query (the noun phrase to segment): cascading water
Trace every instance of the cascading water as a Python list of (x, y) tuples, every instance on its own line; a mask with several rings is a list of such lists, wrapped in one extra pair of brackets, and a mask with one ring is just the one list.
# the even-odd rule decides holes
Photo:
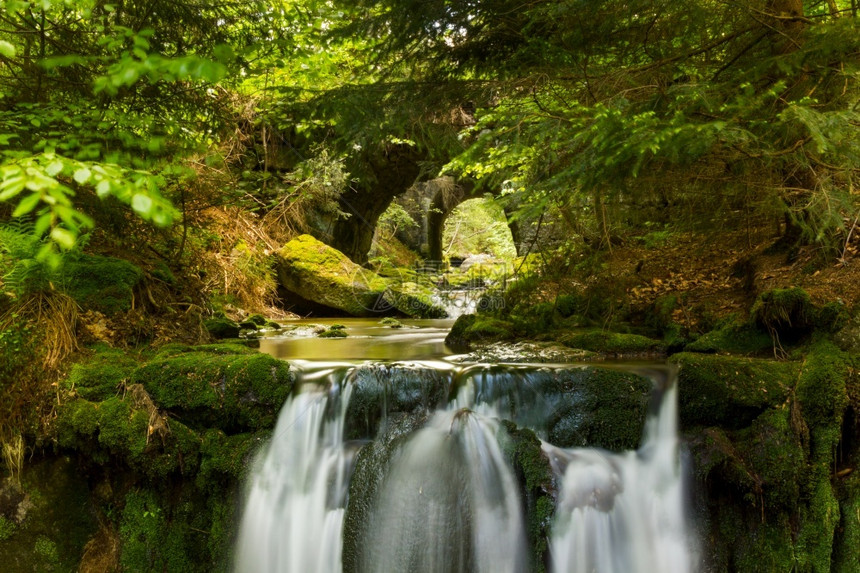
[(649, 418), (642, 447), (638, 450), (616, 454), (594, 449), (560, 449), (545, 442), (543, 446), (561, 480), (551, 542), (552, 570), (561, 573), (690, 573), (694, 570), (678, 454), (676, 390), (673, 383), (665, 392), (657, 415)]
[[(367, 363), (348, 366), (306, 366), (303, 389), (284, 406), (273, 440), (261, 454), (250, 481), (240, 530), (235, 571), (244, 573), (281, 571), (311, 573), (412, 571), (443, 572), (520, 572), (532, 569), (534, 539), (526, 535), (522, 476), (516, 476), (509, 453), (501, 446), (507, 431), (500, 420), (512, 420), (519, 427), (529, 427), (545, 440), (559, 427), (574, 426), (586, 419), (576, 414), (552, 427), (559, 414), (582, 402), (589, 369), (488, 365), (455, 366), (438, 363)], [(549, 540), (552, 572), (559, 573), (667, 572), (692, 573), (695, 569), (686, 525), (676, 429), (676, 395), (671, 382), (662, 393), (661, 406), (648, 419), (641, 448), (617, 454), (593, 448), (559, 448), (545, 441), (534, 447), (548, 458), (556, 479), (542, 495), (556, 497), (557, 506)], [(344, 434), (376, 439), (358, 457), (355, 478), (349, 483), (355, 458)], [(598, 385), (605, 379), (595, 375), (592, 382)], [(396, 411), (399, 417), (387, 418), (387, 411)], [(456, 397), (445, 404), (456, 388)]]
[(517, 483), (497, 443), (498, 426), (496, 422), (465, 409), (437, 412), (427, 427), (417, 432), (397, 454), (382, 488), (366, 534), (363, 571), (452, 572), (469, 571), (492, 573), (520, 572), (527, 568), (527, 555)]
[(282, 409), (273, 437), (258, 461), (248, 487), (244, 512), (239, 532), (236, 571), (270, 573), (286, 571), (305, 572), (337, 572), (341, 570), (341, 539), (351, 456), (343, 439), (344, 421), (351, 388), (348, 384), (336, 403), (338, 410), (334, 415), (327, 415), (330, 397), (324, 388), (306, 384)]

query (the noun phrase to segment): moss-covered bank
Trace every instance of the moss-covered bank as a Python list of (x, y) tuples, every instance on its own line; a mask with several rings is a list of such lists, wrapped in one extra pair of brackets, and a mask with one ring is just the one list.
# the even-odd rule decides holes
[[(0, 494), (0, 552), (8, 548), (31, 556), (18, 559), (4, 571), (73, 571), (80, 565), (82, 571), (229, 571), (239, 483), (255, 450), (264, 442), (284, 401), (292, 391), (293, 376), (287, 363), (230, 343), (198, 346), (170, 345), (157, 349), (126, 352), (98, 345), (60, 381), (61, 397), (49, 437), (54, 446), (42, 449), (43, 462), (28, 465), (20, 495)], [(45, 491), (46, 486), (60, 489), (55, 501), (39, 501), (53, 495)], [(77, 504), (60, 514), (47, 506)], [(39, 525), (46, 520), (55, 520), (50, 528)], [(75, 475), (76, 482), (62, 476)], [(32, 545), (32, 552), (20, 549)]]
[(793, 362), (686, 353), (672, 357), (680, 366), (680, 419), (690, 443), (704, 508), (706, 554), (712, 571), (860, 571), (856, 517), (857, 495), (855, 471), (860, 441), (855, 415), (860, 405), (850, 390), (856, 382), (856, 356), (843, 352), (819, 331), (805, 346), (792, 350)]

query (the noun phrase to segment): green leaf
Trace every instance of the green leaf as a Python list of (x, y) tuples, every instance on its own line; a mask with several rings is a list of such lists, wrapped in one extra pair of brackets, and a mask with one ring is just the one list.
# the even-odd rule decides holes
[(50, 236), (53, 240), (64, 249), (68, 250), (74, 247), (76, 240), (76, 236), (68, 230), (61, 227), (56, 227), (52, 229)]
[(84, 184), (91, 178), (91, 172), (88, 168), (84, 167), (75, 171), (73, 176), (74, 180), (80, 184)]
[(36, 221), (34, 225), (34, 234), (40, 238), (47, 230), (50, 227), (52, 219), (52, 215), (50, 211), (48, 211), (41, 215)]
[(102, 179), (97, 185), (96, 188), (96, 192), (99, 198), (103, 198), (110, 194), (111, 186), (110, 182), (106, 179)]
[(15, 46), (8, 42), (4, 40), (0, 40), (0, 54), (10, 59), (16, 57), (16, 50)]
[(59, 174), (62, 170), (64, 166), (63, 162), (58, 160), (49, 164), (45, 169), (45, 171), (49, 176), (54, 177)]
[(40, 201), (41, 195), (40, 193), (33, 193), (23, 198), (19, 203), (12, 215), (14, 218), (22, 216), (32, 211)]
[(151, 216), (151, 212), (153, 205), (152, 199), (146, 195), (138, 193), (133, 196), (132, 201), (132, 207), (135, 212), (145, 216)]

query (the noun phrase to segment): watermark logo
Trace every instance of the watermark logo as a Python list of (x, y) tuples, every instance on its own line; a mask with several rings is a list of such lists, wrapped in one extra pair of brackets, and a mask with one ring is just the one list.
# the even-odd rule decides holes
[(354, 299), (363, 309), (372, 313), (383, 313), (397, 311), (412, 317), (431, 318), (455, 317), (478, 311), (491, 311), (501, 309), (504, 304), (501, 294), (511, 279), (513, 269), (509, 263), (486, 263), (453, 267), (444, 262), (426, 261), (410, 269), (391, 269), (382, 276), (364, 268), (357, 269), (351, 278)]

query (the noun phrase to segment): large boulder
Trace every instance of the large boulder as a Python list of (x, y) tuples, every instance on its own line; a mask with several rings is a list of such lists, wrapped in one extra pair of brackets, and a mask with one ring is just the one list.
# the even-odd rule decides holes
[(309, 235), (301, 235), (285, 244), (277, 253), (277, 270), (280, 284), (291, 293), (295, 294), (303, 300), (334, 309), (356, 316), (368, 316), (374, 314), (379, 307), (380, 300), (388, 284), (384, 278), (354, 263), (344, 254)]
[(434, 304), (431, 299), (432, 292), (416, 284), (383, 277), (353, 262), (344, 254), (309, 235), (301, 235), (285, 244), (277, 254), (277, 269), (280, 284), (291, 294), (292, 302), (313, 311), (331, 309), (355, 316), (370, 316), (382, 313), (397, 312), (415, 318), (440, 318), (446, 316), (445, 311)]

